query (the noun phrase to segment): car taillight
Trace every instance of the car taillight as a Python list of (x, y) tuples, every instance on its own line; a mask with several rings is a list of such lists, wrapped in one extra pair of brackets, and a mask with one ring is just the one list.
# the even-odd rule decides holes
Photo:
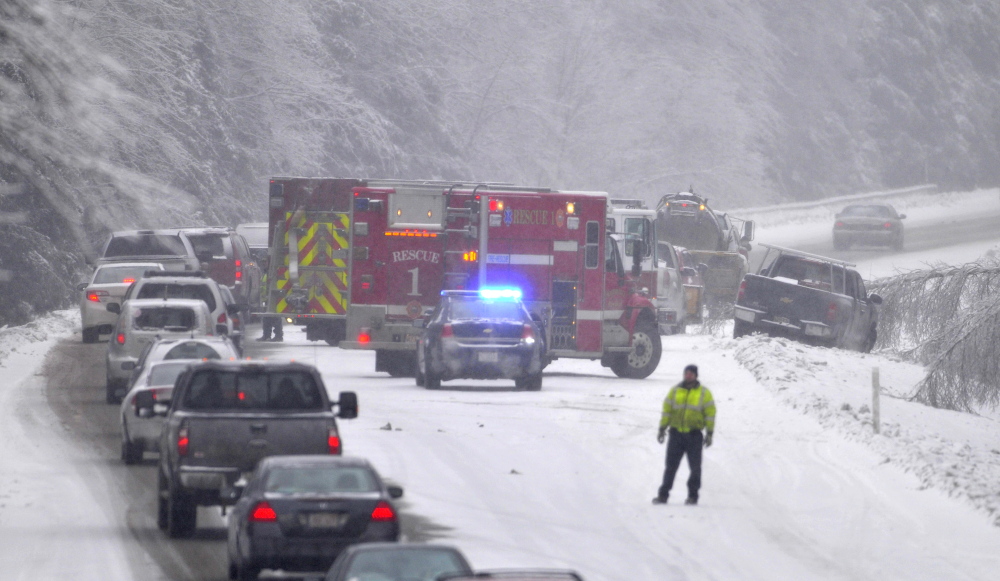
[(177, 448), (179, 456), (187, 456), (189, 449), (189, 443), (188, 430), (185, 425), (178, 430), (177, 443)]
[(380, 501), (375, 507), (371, 514), (371, 521), (387, 522), (396, 521), (396, 515), (391, 505), (384, 501)]
[(836, 318), (838, 305), (834, 301), (828, 304), (828, 309), (826, 315), (826, 321), (829, 323), (833, 323)]
[(738, 293), (738, 302), (743, 300), (745, 292), (745, 290), (747, 286), (747, 282), (745, 280), (741, 282)]
[(840, 228), (844, 227), (844, 223), (841, 221), (837, 221), (834, 225), (835, 228)]
[(101, 290), (91, 291), (91, 292), (87, 294), (87, 300), (94, 302), (100, 302), (103, 297), (108, 297), (108, 292)]
[(328, 433), (328, 453), (332, 455), (338, 455), (342, 453), (341, 441), (338, 433), (335, 427), (330, 427)]
[(359, 343), (364, 344), (368, 344), (371, 340), (370, 329), (366, 328), (361, 328), (357, 339)]
[(441, 333), (441, 338), (450, 338), (454, 336), (452, 325), (450, 323), (443, 325)]
[(217, 323), (222, 324), (228, 323), (227, 322), (227, 317), (226, 313), (221, 313), (217, 319)]
[(123, 279), (122, 283), (126, 284), (130, 284), (134, 283), (136, 279), (133, 277), (127, 277)]
[(521, 341), (527, 344), (534, 344), (535, 340), (535, 336), (533, 327), (529, 324), (524, 324), (522, 332)]
[(890, 222), (886, 222), (883, 226), (887, 229), (891, 229), (892, 228), (892, 224)]
[(277, 514), (267, 501), (262, 501), (257, 503), (250, 513), (249, 520), (251, 522), (277, 522)]
[(126, 341), (126, 339), (125, 334), (121, 333), (118, 333), (116, 337), (116, 342), (120, 345), (124, 345)]

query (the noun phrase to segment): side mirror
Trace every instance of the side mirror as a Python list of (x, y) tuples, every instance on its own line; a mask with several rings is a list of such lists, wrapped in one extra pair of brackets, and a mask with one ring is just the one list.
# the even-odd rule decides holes
[(900, 214), (899, 217), (899, 219), (905, 219), (907, 217), (906, 214)]
[(357, 417), (358, 413), (358, 400), (355, 392), (346, 392), (340, 392), (338, 401), (335, 404), (339, 409), (337, 417), (344, 419), (353, 419)]
[(155, 403), (153, 392), (149, 391), (141, 391), (135, 394), (134, 403), (136, 416), (143, 418), (151, 417), (153, 414)]
[(106, 311), (111, 313), (121, 315), (121, 308), (120, 304), (116, 303), (108, 303), (106, 306)]
[(755, 231), (755, 224), (753, 220), (749, 220), (744, 222), (743, 227), (743, 231), (742, 240), (746, 242), (752, 241), (754, 239)]
[(882, 304), (883, 300), (881, 296), (873, 292), (868, 298), (868, 300), (871, 304), (880, 305)]
[(223, 488), (220, 492), (220, 496), (223, 501), (232, 502), (236, 502), (242, 495), (245, 488), (243, 485), (235, 484), (231, 486)]
[(392, 485), (387, 486), (387, 490), (391, 498), (396, 499), (402, 497), (404, 492), (402, 487)]
[(76, 290), (79, 291), (84, 291), (87, 287), (90, 284), (87, 282), (82, 282), (77, 285), (76, 286)]
[(695, 277), (698, 273), (694, 268), (688, 267), (681, 267), (680, 272), (681, 276), (686, 277)]

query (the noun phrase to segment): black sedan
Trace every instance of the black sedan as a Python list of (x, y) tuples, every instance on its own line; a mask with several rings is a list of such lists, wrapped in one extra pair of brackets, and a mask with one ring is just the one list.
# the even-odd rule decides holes
[(442, 291), (441, 305), (424, 321), (425, 329), (417, 345), (417, 362), (416, 383), (430, 389), (439, 389), (442, 380), (466, 378), (479, 379), (513, 379), (519, 389), (541, 390), (544, 349), (542, 328), (530, 316), (520, 298), (520, 292), (513, 289), (482, 289), (478, 291)]
[(367, 460), (335, 456), (273, 456), (262, 460), (246, 486), (229, 519), (228, 544), (230, 578), (243, 580), (256, 578), (262, 569), (293, 571), (325, 571), (342, 551), (351, 544), (380, 541), (395, 542), (399, 539), (400, 527), (392, 499), (402, 496), (402, 488), (386, 485)]
[(454, 576), (467, 576), (473, 573), (471, 567), (461, 552), (450, 546), (427, 544), (402, 544), (369, 543), (352, 546), (345, 550), (332, 565), (325, 577), (325, 581), (436, 581)]
[(888, 246), (898, 251), (904, 249), (904, 230), (902, 220), (906, 218), (906, 214), (898, 214), (890, 204), (857, 204), (848, 206), (835, 216), (833, 232), (833, 242), (835, 249), (842, 250), (847, 249), (853, 244)]

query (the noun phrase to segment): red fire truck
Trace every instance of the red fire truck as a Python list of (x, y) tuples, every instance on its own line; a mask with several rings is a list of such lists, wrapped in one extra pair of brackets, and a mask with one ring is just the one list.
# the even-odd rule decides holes
[[(645, 378), (658, 366), (661, 350), (655, 307), (637, 288), (642, 262), (626, 265), (618, 242), (607, 231), (608, 194), (595, 192), (563, 192), (492, 184), (443, 187), (433, 183), (394, 184), (370, 182), (354, 188), (352, 256), (346, 335), (341, 348), (376, 350), (376, 369), (395, 375), (412, 375), (416, 341), (421, 331), (412, 324), (438, 303), (441, 290), (504, 286), (518, 288), (528, 309), (546, 328), (547, 357), (551, 360), (564, 357), (598, 359), (621, 377)], [(640, 249), (632, 253), (637, 259), (646, 253)]]

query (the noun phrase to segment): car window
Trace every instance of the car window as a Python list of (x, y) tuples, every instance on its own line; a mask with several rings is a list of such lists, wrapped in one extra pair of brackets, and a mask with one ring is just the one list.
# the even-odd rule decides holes
[(358, 552), (351, 561), (344, 578), (359, 581), (433, 581), (445, 574), (470, 572), (454, 551), (430, 548), (425, 549), (390, 550), (380, 551), (375, 550)]
[(479, 299), (471, 299), (453, 298), (450, 303), (448, 318), (452, 320), (468, 320), (473, 319), (514, 320), (523, 321), (525, 317), (524, 310), (520, 303), (513, 301), (494, 301)]
[(183, 405), (189, 409), (267, 410), (274, 411), (303, 411), (324, 409), (324, 403), (316, 383), (310, 374), (298, 371), (282, 372), (263, 372), (206, 370), (194, 373)]
[(154, 365), (150, 370), (149, 378), (146, 385), (153, 386), (171, 386), (175, 384), (177, 378), (184, 370), (189, 363), (162, 363)]
[(180, 359), (221, 359), (220, 355), (215, 349), (208, 345), (200, 342), (192, 342), (188, 341), (177, 345), (170, 349), (164, 356), (163, 360)]
[(864, 205), (848, 206), (841, 212), (841, 216), (867, 217), (876, 218), (890, 218), (894, 217), (892, 211), (888, 208), (884, 206)]
[(668, 243), (658, 243), (659, 248), (658, 257), (665, 265), (668, 268), (677, 268), (676, 262), (674, 259), (674, 253)]
[(143, 256), (187, 256), (187, 250), (179, 235), (153, 234), (136, 234), (132, 235), (122, 235), (112, 237), (104, 253), (104, 257)]
[(830, 265), (811, 260), (794, 257), (786, 257), (779, 264), (773, 277), (794, 280), (800, 285), (829, 291), (833, 289), (833, 284)]
[(197, 317), (192, 309), (180, 307), (140, 307), (133, 310), (133, 328), (139, 330), (155, 330), (162, 329), (168, 331), (189, 331), (195, 329), (197, 322)]
[(359, 466), (280, 466), (272, 468), (266, 476), (265, 492), (284, 494), (316, 494), (377, 492), (379, 488), (377, 481), (369, 469)]
[(124, 266), (108, 265), (99, 267), (94, 274), (93, 284), (133, 283), (144, 275), (147, 270), (162, 270), (162, 266), (158, 264), (149, 264), (151, 265), (133, 266)]
[(220, 234), (186, 234), (194, 249), (196, 256), (203, 254), (211, 254), (214, 258), (221, 259), (226, 259), (225, 246), (223, 240), (228, 235)]
[(171, 298), (200, 300), (206, 303), (210, 311), (215, 311), (217, 305), (214, 294), (209, 286), (203, 283), (188, 284), (172, 283), (148, 282), (141, 287), (136, 298), (142, 299), (149, 298), (156, 298), (171, 299)]

